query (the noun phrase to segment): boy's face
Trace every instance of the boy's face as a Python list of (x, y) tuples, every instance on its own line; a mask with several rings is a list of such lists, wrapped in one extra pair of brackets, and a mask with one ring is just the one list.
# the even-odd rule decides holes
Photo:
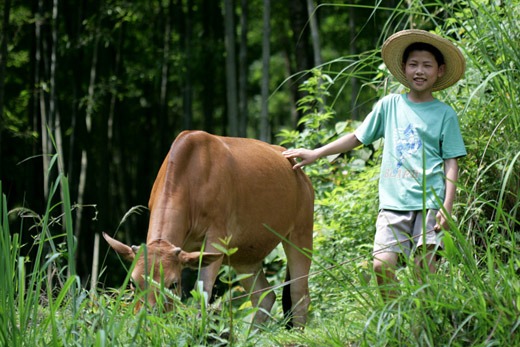
[(443, 75), (445, 70), (445, 64), (439, 66), (433, 54), (427, 51), (420, 50), (422, 51), (411, 51), (407, 60), (403, 65), (403, 69), (411, 91), (412, 92), (423, 94), (424, 93), (432, 93), (433, 86), (437, 79)]

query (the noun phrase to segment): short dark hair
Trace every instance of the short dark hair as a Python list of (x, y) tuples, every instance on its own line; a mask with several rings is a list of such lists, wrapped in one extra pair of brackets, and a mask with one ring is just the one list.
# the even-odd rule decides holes
[(411, 52), (416, 51), (426, 51), (431, 53), (435, 58), (439, 66), (445, 64), (444, 58), (442, 54), (439, 49), (438, 49), (434, 46), (430, 44), (422, 42), (417, 42), (410, 44), (405, 50), (403, 54), (402, 61), (405, 64)]

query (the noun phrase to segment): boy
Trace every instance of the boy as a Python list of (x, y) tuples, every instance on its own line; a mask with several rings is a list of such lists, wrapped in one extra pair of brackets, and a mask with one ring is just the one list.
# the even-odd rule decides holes
[(390, 290), (388, 285), (396, 281), (395, 274), (399, 253), (405, 253), (408, 257), (411, 251), (422, 250), (421, 256), (415, 255), (415, 262), (418, 267), (426, 267), (431, 273), (436, 271), (435, 250), (442, 245), (438, 232), (449, 227), (444, 213), (451, 214), (455, 196), (458, 173), (457, 158), (465, 156), (466, 152), (455, 111), (449, 106), (433, 97), (432, 92), (444, 89), (456, 83), (463, 75), (465, 68), (465, 60), (461, 53), (450, 41), (422, 30), (404, 30), (393, 35), (384, 42), (382, 49), (382, 57), (387, 67), (397, 80), (409, 88), (408, 94), (393, 94), (382, 98), (356, 131), (314, 150), (302, 149), (287, 150), (283, 154), (288, 158), (300, 158), (294, 169), (310, 164), (321, 157), (349, 151), (363, 144), (369, 144), (380, 138), (385, 138), (379, 185), (380, 210), (377, 219), (373, 253), (374, 257), (373, 266), (383, 299), (396, 296), (395, 290)]

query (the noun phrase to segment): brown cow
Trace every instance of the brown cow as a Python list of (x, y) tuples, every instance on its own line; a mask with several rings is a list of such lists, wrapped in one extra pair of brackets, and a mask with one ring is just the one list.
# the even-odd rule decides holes
[[(293, 163), (280, 154), (285, 148), (250, 139), (214, 136), (201, 131), (187, 131), (180, 134), (174, 142), (160, 169), (152, 190), (149, 202), (150, 218), (146, 244), (148, 257), (147, 262), (140, 256), (132, 273), (132, 280), (139, 288), (145, 288), (145, 275), (155, 268), (152, 278), (167, 288), (174, 284), (180, 289), (181, 271), (184, 266), (197, 267), (201, 258), (203, 267), (200, 272), (204, 290), (210, 297), (221, 263), (230, 264), (240, 274), (255, 274), (241, 282), (246, 290), (255, 292), (269, 286), (262, 268), (262, 260), (282, 241), (287, 259), (287, 279), (298, 279), (283, 290), (284, 311), (288, 310), (293, 324), (301, 327), (305, 325), (309, 302), (308, 283), (307, 277), (312, 260), (302, 250), (312, 250), (313, 215), (314, 192), (309, 179), (301, 170), (292, 170)], [(105, 238), (112, 248), (127, 260), (132, 261), (139, 247), (130, 247), (104, 234)], [(260, 303), (260, 307), (255, 316), (255, 323), (264, 322), (275, 300), (275, 294), (271, 291)], [(223, 257), (213, 245), (230, 236), (229, 248), (238, 248), (237, 252), (227, 258)], [(262, 292), (252, 294), (252, 301), (256, 308)], [(147, 298), (149, 304), (155, 305), (155, 294), (152, 289)], [(206, 252), (201, 255), (202, 246)], [(160, 267), (163, 273), (161, 280)]]

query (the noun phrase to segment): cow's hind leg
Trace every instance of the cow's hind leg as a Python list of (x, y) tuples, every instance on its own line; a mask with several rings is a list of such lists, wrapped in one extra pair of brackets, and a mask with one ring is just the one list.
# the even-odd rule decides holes
[[(312, 250), (312, 239), (303, 237), (296, 240), (289, 240), (292, 242), (283, 242), (283, 244), (287, 259), (287, 280), (291, 280), (290, 284), (285, 286), (283, 294), (287, 297), (282, 299), (284, 311), (285, 316), (290, 318), (287, 324), (287, 328), (295, 327), (302, 328), (305, 326), (308, 308), (310, 303), (308, 284), (308, 277), (311, 264), (311, 260), (309, 251)], [(285, 309), (289, 308), (287, 295), (290, 294), (290, 311), (286, 313)]]
[(282, 306), (284, 314), (284, 317), (286, 321), (286, 328), (290, 330), (293, 326), (292, 319), (292, 303), (290, 289), (290, 283), (287, 283), (291, 280), (289, 268), (287, 267), (285, 280), (286, 284), (283, 286), (282, 295)]
[(246, 269), (234, 268), (239, 273), (246, 274), (248, 273), (252, 275), (240, 281), (247, 292), (251, 293), (251, 299), (253, 306), (258, 308), (254, 318), (254, 323), (257, 324), (263, 323), (269, 316), (272, 307), (276, 299), (276, 296), (272, 290), (268, 289), (270, 285), (267, 280), (261, 264), (254, 269)]

